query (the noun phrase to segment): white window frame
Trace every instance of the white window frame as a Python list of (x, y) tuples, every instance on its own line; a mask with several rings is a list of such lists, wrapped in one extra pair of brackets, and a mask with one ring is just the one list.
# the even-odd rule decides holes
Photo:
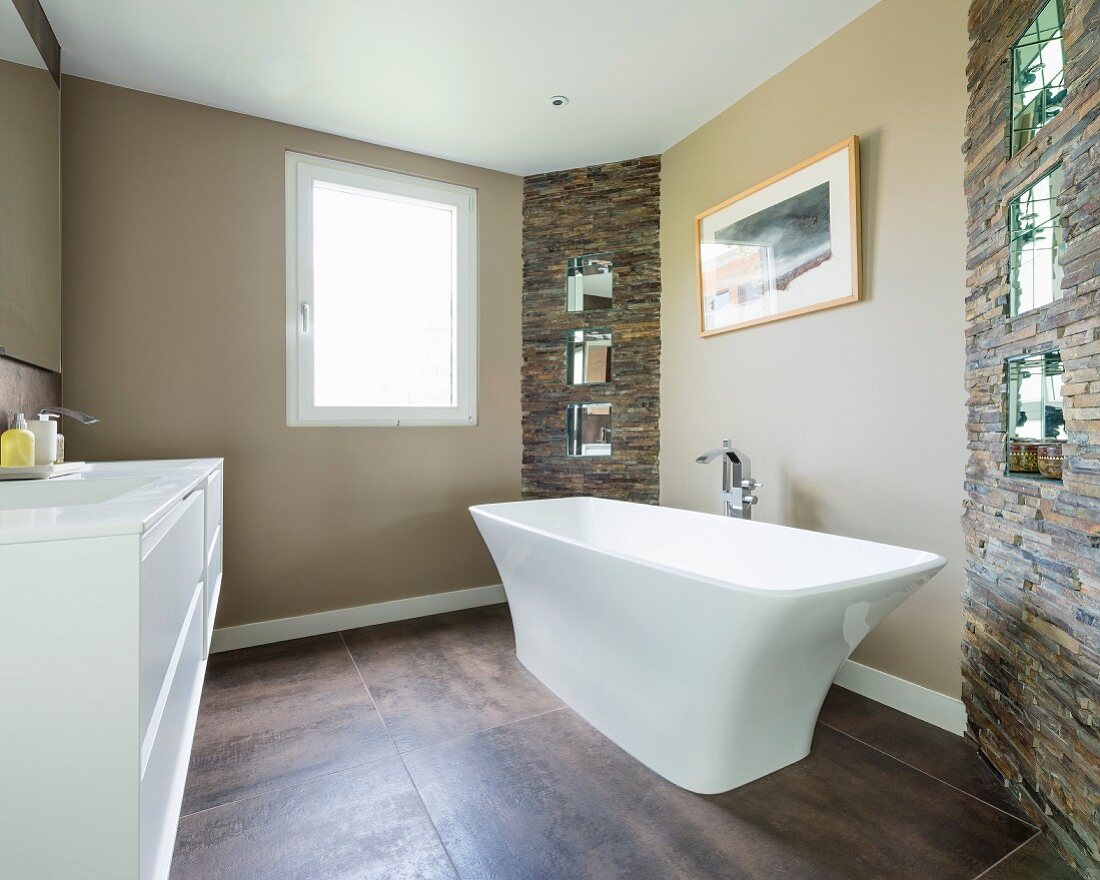
[[(288, 426), (472, 426), (477, 424), (477, 276), (476, 189), (356, 164), (286, 151), (286, 416)], [(311, 306), (313, 297), (312, 191), (315, 180), (371, 190), (405, 198), (455, 206), (457, 219), (456, 278), (456, 406), (446, 407), (325, 407), (313, 405), (313, 321), (304, 322), (304, 305)]]

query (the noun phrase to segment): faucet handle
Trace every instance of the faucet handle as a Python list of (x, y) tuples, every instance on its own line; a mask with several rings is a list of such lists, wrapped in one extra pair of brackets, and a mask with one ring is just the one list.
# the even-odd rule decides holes
[(757, 488), (761, 488), (765, 485), (753, 478), (743, 480), (741, 484), (742, 488), (751, 492)]

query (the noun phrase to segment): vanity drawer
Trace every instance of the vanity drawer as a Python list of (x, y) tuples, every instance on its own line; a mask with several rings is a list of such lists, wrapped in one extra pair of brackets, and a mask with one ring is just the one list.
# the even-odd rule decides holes
[(139, 795), (140, 825), (139, 841), (140, 880), (166, 877), (173, 847), (194, 730), (203, 670), (203, 585), (198, 583), (191, 595), (179, 652), (157, 725), (147, 748), (143, 747)]
[(204, 562), (204, 492), (198, 489), (173, 508), (161, 521), (142, 537), (139, 588), (139, 741), (144, 743), (161, 692), (170, 684), (166, 678), (197, 585), (202, 581)]
[(206, 565), (204, 599), (204, 657), (209, 653), (221, 583), (222, 566), (223, 528), (220, 524), (216, 529)]
[(207, 478), (206, 486), (205, 515), (205, 547), (209, 553), (216, 532), (222, 521), (223, 497), (222, 469), (219, 467), (211, 472)]

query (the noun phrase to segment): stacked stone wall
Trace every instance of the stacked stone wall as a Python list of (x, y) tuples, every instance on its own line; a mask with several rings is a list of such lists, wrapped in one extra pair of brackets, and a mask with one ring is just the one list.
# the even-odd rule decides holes
[[(965, 141), (968, 228), (967, 365), (969, 461), (965, 478), (967, 565), (963, 661), (969, 737), (1032, 817), (1046, 827), (1064, 856), (1086, 876), (1100, 879), (1100, 0), (1064, 0), (1067, 99), (1061, 112), (1015, 155), (1008, 156), (1010, 49), (1047, 0), (972, 0), (969, 19), (968, 107)], [(1058, 350), (1065, 366), (1063, 391), (1067, 435), (1062, 483), (1006, 474), (1007, 358)], [(1048, 306), (1010, 316), (1008, 202), (1060, 163), (1065, 177), (1059, 205), (1065, 242), (1062, 297)]]

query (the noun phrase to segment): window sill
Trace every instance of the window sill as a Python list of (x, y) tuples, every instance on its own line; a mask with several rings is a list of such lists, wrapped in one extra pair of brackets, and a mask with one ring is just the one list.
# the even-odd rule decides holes
[(348, 421), (308, 421), (287, 419), (287, 426), (305, 428), (313, 427), (322, 428), (404, 428), (427, 427), (452, 427), (456, 428), (477, 427), (477, 419), (472, 418), (468, 420), (370, 420)]

